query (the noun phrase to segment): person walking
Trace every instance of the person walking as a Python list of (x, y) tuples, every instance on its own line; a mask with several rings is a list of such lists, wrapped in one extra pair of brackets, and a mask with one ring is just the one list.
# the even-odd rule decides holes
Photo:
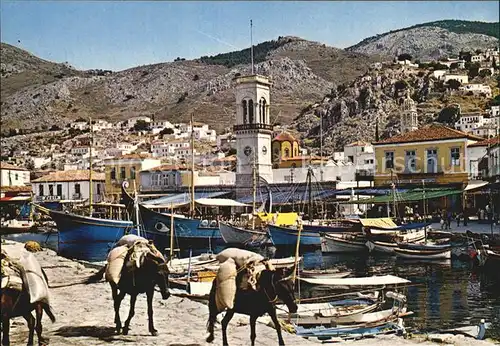
[(446, 219), (447, 225), (446, 223), (447, 228), (445, 229), (450, 230), (451, 230), (452, 214), (453, 213), (449, 210), (447, 213), (447, 217)]
[(459, 213), (456, 213), (456, 219), (457, 227), (461, 226), (460, 225), (461, 213), (457, 212)]

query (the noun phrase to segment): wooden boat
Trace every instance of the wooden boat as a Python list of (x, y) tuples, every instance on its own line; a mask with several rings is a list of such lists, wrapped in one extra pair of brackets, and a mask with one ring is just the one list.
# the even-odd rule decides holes
[(394, 249), (398, 248), (398, 244), (394, 242), (393, 243), (385, 242), (380, 241), (368, 240), (365, 244), (367, 248), (368, 248), (370, 252), (377, 252), (381, 253), (392, 254), (394, 253)]
[(123, 236), (129, 233), (135, 233), (134, 224), (130, 221), (126, 221), (107, 219), (103, 219), (50, 210), (49, 214), (56, 224), (58, 231), (58, 253), (66, 257), (87, 260), (100, 260), (106, 258), (107, 253), (114, 243)]
[(347, 271), (342, 272), (342, 271), (327, 269), (323, 269), (325, 270), (301, 270), (299, 273), (298, 277), (301, 278), (341, 278), (349, 276), (352, 273)]
[(398, 243), (398, 248), (402, 249), (419, 250), (440, 250), (451, 249), (451, 244), (444, 244), (438, 245), (440, 244), (426, 243)]
[(364, 324), (353, 326), (341, 326), (326, 328), (322, 326), (314, 328), (307, 328), (295, 325), (296, 335), (307, 338), (312, 337), (316, 337), (323, 341), (333, 337), (349, 338), (356, 337), (358, 338), (363, 337), (391, 333), (402, 329), (402, 327), (393, 322), (385, 322), (375, 324), (372, 326), (367, 326)]
[[(290, 256), (292, 257), (270, 259), (269, 262), (271, 264), (277, 269), (284, 268), (291, 268), (294, 266), (295, 262), (295, 257)], [(300, 263), (303, 259), (303, 257), (298, 257), (297, 262), (298, 263)]]
[(325, 253), (353, 252), (366, 251), (366, 249), (364, 236), (360, 235), (353, 234), (347, 233), (343, 233), (339, 234), (325, 234), (322, 236), (321, 251)]
[(417, 250), (407, 249), (395, 248), (394, 251), (397, 257), (401, 258), (410, 259), (420, 259), (424, 260), (437, 259), (451, 259), (451, 249), (424, 250)]
[(12, 219), (10, 220), (2, 221), (0, 227), (0, 234), (4, 235), (9, 234), (21, 233), (25, 233), (29, 232), (33, 230), (35, 226), (35, 222), (31, 220), (26, 220)]
[(218, 262), (214, 255), (208, 254), (204, 254), (199, 256), (195, 256), (190, 259), (188, 258), (178, 259), (174, 258), (169, 261), (168, 266), (170, 273), (176, 274), (180, 274), (187, 273), (189, 269), (194, 272), (205, 270), (213, 270), (218, 268)]
[[(268, 225), (269, 232), (272, 243), (276, 246), (295, 246), (297, 242), (298, 234), (299, 232), (297, 228), (287, 227), (283, 227), (275, 225)], [(321, 237), (319, 233), (315, 232), (311, 232), (301, 231), (300, 240), (300, 246), (321, 246)]]
[(220, 222), (219, 224), (221, 236), (226, 244), (241, 245), (247, 245), (253, 243), (261, 243), (267, 241), (268, 237), (268, 233), (266, 231), (258, 230), (257, 229), (253, 230), (248, 228), (240, 227), (230, 224), (231, 223)]
[(310, 223), (306, 222), (303, 225), (303, 231), (322, 233), (335, 233), (358, 232), (361, 230), (357, 228), (360, 222), (346, 219), (341, 219), (337, 220), (316, 220)]
[(326, 285), (334, 287), (375, 287), (382, 286), (405, 285), (411, 283), (411, 281), (396, 276), (390, 275), (385, 275), (383, 276), (360, 277), (356, 278), (334, 278), (330, 279), (310, 278), (301, 278), (301, 280), (310, 284), (317, 285)]
[(486, 262), (489, 264), (493, 264), (500, 265), (500, 253), (495, 252), (491, 250), (486, 250), (486, 255), (487, 257)]

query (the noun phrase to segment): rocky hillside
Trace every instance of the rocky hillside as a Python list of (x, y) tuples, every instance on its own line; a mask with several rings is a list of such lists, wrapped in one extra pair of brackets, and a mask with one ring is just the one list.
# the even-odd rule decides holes
[[(400, 117), (404, 100), (410, 98), (417, 110), (420, 125), (437, 121), (452, 126), (457, 119), (459, 112), (465, 113), (485, 111), (493, 100), (480, 96), (464, 95), (455, 90), (451, 91), (441, 82), (432, 77), (432, 69), (407, 70), (398, 65), (393, 65), (389, 63), (378, 69), (373, 69), (363, 76), (356, 78), (352, 83), (336, 86), (319, 101), (310, 105), (303, 110), (302, 114), (297, 117), (292, 125), (300, 134), (304, 145), (317, 152), (319, 147), (320, 129), (320, 122), (323, 118), (323, 140), (325, 153), (331, 153), (337, 150), (342, 150), (345, 145), (358, 140), (371, 142), (375, 141), (376, 124), (378, 123), (380, 139), (386, 138), (398, 134), (400, 130)], [(500, 94), (498, 82), (495, 77), (475, 77), (474, 82), (487, 84), (491, 86), (494, 95)]]
[(389, 57), (393, 57), (406, 52), (415, 58), (422, 59), (437, 59), (441, 57), (452, 56), (456, 56), (462, 50), (470, 50), (490, 48), (498, 46), (499, 32), (500, 32), (499, 23), (492, 23), (452, 20), (439, 21), (421, 24), (377, 35), (366, 39), (353, 46), (346, 48), (347, 51), (362, 53), (371, 55), (376, 54)]
[[(4, 133), (10, 128), (47, 128), (54, 124), (61, 126), (77, 118), (91, 116), (115, 121), (138, 115), (147, 115), (172, 121), (187, 121), (193, 111), (197, 120), (206, 122), (219, 130), (233, 124), (235, 108), (232, 80), (237, 74), (250, 73), (248, 50), (222, 54), (212, 57), (204, 57), (190, 61), (180, 58), (173, 62), (142, 66), (118, 72), (104, 71), (77, 71), (65, 65), (47, 62), (13, 46), (2, 44), (1, 57), (1, 76), (2, 90), (1, 101), (2, 129)], [(294, 37), (281, 37), (277, 40), (261, 43), (255, 47), (256, 72), (270, 76), (273, 81), (271, 115), (275, 122), (285, 123), (296, 117), (304, 106), (321, 97), (336, 83), (347, 82), (365, 73), (376, 59), (356, 52), (349, 52)]]

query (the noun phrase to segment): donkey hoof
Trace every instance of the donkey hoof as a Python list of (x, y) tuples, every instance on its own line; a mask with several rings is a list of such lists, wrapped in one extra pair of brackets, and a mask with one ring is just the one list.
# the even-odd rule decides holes
[(150, 331), (152, 336), (158, 336), (158, 334), (159, 334), (157, 330), (153, 329), (154, 330)]
[(123, 336), (124, 335), (128, 335), (129, 331), (129, 328), (123, 328), (122, 331)]
[(213, 342), (214, 338), (214, 335), (209, 335), (208, 337), (207, 335), (206, 342), (210, 343)]

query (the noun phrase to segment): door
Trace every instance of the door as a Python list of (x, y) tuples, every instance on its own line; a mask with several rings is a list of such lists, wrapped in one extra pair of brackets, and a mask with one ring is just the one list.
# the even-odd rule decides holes
[(438, 161), (437, 154), (437, 149), (428, 149), (427, 152), (427, 173), (437, 173), (437, 165)]
[(416, 171), (416, 154), (415, 150), (408, 150), (407, 152), (406, 150), (405, 161), (405, 172), (410, 173), (415, 173)]

